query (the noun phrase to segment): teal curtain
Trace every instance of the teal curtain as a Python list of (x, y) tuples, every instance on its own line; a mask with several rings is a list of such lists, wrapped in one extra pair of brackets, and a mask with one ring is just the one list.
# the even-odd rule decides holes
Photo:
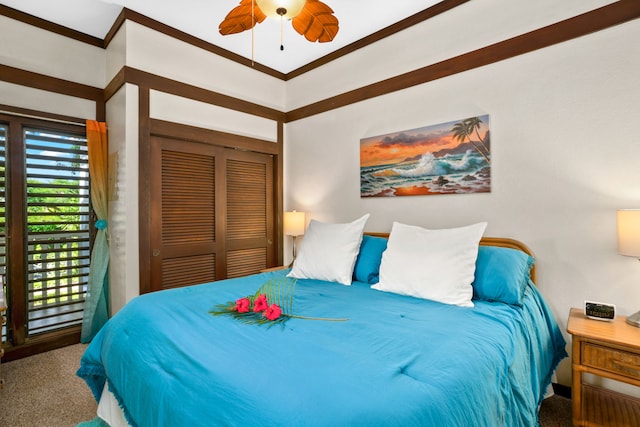
[(109, 314), (108, 303), (108, 293), (109, 249), (107, 225), (108, 205), (107, 195), (108, 177), (107, 173), (108, 161), (108, 148), (106, 128), (106, 123), (91, 120), (87, 120), (87, 139), (90, 181), (91, 185), (91, 199), (94, 210), (98, 218), (95, 225), (97, 233), (92, 249), (87, 292), (86, 294), (81, 336), (81, 343), (90, 342), (95, 335), (106, 322)]

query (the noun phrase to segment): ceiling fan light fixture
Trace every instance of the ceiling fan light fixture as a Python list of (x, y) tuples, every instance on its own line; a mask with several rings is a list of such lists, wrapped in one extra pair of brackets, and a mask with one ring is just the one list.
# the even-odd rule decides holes
[(256, 0), (257, 4), (264, 14), (270, 17), (281, 17), (285, 19), (292, 19), (300, 13), (306, 2), (306, 0)]
[(283, 25), (285, 19), (291, 22), (293, 29), (299, 34), (305, 37), (308, 41), (313, 43), (317, 42), (321, 43), (330, 42), (334, 40), (339, 30), (339, 22), (332, 9), (320, 0), (240, 0), (239, 5), (232, 9), (220, 24), (219, 31), (221, 35), (237, 34), (250, 29), (252, 33), (252, 59), (253, 57), (253, 32), (256, 24), (263, 22), (267, 17), (280, 18), (280, 28), (281, 50), (283, 50)]

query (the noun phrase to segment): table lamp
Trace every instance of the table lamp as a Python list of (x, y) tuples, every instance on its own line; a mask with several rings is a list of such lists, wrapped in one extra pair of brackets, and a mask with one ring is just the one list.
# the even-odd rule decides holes
[(293, 242), (293, 258), (291, 262), (290, 267), (292, 266), (296, 258), (296, 237), (304, 234), (306, 225), (305, 216), (305, 212), (298, 212), (294, 210), (288, 212), (284, 212), (284, 222), (283, 226), (285, 235), (292, 236)]
[[(640, 259), (640, 209), (621, 209), (617, 211), (617, 224), (618, 250), (619, 254), (634, 257)], [(627, 323), (640, 328), (640, 310), (627, 318)]]

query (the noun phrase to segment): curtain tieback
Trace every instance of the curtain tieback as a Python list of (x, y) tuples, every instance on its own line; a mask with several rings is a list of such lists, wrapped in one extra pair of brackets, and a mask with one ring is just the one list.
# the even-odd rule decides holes
[(98, 230), (103, 230), (107, 228), (107, 221), (102, 219), (96, 221), (95, 226)]

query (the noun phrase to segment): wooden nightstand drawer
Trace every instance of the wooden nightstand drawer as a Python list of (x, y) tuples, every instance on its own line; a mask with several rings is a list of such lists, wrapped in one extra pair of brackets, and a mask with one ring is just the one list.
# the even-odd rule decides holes
[(603, 370), (635, 379), (640, 379), (640, 355), (635, 353), (628, 352), (600, 346), (592, 343), (584, 342), (581, 354), (582, 356), (581, 364)]

